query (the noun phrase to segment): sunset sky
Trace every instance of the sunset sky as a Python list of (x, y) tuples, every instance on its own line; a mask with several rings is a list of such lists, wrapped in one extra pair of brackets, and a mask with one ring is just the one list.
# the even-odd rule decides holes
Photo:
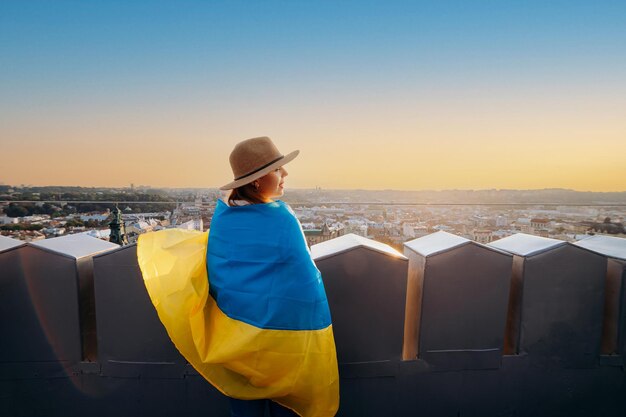
[(288, 166), (287, 187), (398, 189), (566, 188), (596, 191), (626, 191), (626, 1), (293, 1), (0, 1), (0, 183), (39, 185), (217, 187), (233, 179), (227, 157), (236, 142), (253, 136), (270, 135), (284, 154), (299, 148), (302, 154)]

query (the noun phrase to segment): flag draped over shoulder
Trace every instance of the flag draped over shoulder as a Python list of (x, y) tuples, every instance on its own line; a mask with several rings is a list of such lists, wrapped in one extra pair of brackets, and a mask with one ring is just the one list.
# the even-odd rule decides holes
[(160, 318), (176, 347), (195, 369), (224, 394), (241, 399), (269, 398), (293, 410), (303, 417), (334, 416), (338, 408), (339, 386), (336, 354), (328, 305), (321, 277), (310, 256), (300, 224), (289, 207), (281, 201), (237, 207), (230, 207), (218, 199), (209, 236), (205, 233), (172, 229), (141, 235), (137, 249), (139, 263), (147, 290)]

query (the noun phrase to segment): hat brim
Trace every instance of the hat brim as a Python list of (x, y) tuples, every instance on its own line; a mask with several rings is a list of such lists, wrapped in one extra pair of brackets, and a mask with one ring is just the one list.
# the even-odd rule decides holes
[(221, 190), (230, 190), (242, 186), (251, 182), (286, 164), (296, 158), (299, 154), (299, 150), (295, 150), (272, 164), (266, 167), (261, 170), (240, 179), (229, 183), (219, 188)]

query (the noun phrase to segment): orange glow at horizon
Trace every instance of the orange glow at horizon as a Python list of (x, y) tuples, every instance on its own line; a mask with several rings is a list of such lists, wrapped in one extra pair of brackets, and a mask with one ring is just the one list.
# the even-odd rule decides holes
[[(407, 137), (392, 139), (327, 137), (323, 143), (312, 138), (302, 141), (285, 141), (282, 136), (273, 138), (283, 153), (300, 148), (301, 155), (287, 166), (286, 188), (383, 189), (518, 189), (565, 188), (583, 191), (626, 191), (626, 165), (623, 161), (624, 150), (618, 139), (606, 139), (601, 150), (582, 145), (565, 147), (560, 141), (547, 142), (540, 139), (522, 142), (512, 135), (507, 141), (469, 138), (461, 142), (440, 138), (431, 142)], [(1, 181), (7, 184), (102, 186), (127, 186), (131, 183), (165, 187), (217, 187), (232, 180), (228, 159), (231, 146), (206, 143), (191, 143), (188, 148), (170, 149), (173, 145), (168, 138), (153, 141), (150, 148), (119, 142), (124, 151), (114, 152), (109, 146), (95, 147), (80, 146), (56, 150), (54, 145), (43, 146), (41, 152), (28, 158), (3, 159)], [(30, 154), (16, 145), (12, 154)]]
[[(227, 155), (238, 140), (261, 135), (269, 135), (283, 153), (300, 148), (301, 155), (288, 165), (286, 188), (369, 189), (520, 189), (565, 188), (583, 191), (626, 191), (626, 120), (623, 113), (626, 101), (621, 95), (597, 96), (587, 103), (575, 97), (542, 98), (526, 97), (519, 92), (512, 98), (487, 101), (476, 94), (453, 100), (440, 94), (437, 100), (423, 102), (389, 95), (383, 102), (358, 104), (348, 97), (326, 106), (322, 101), (294, 105), (288, 108), (242, 109), (227, 107), (208, 112), (204, 103), (189, 102), (176, 108), (154, 106), (144, 112), (131, 108), (117, 108), (113, 111), (100, 108), (84, 109), (80, 106), (33, 111), (31, 120), (7, 117), (8, 124), (0, 128), (4, 155), (0, 162), (1, 182), (8, 184), (103, 186), (151, 185), (157, 187), (217, 187), (232, 180)], [(84, 117), (73, 117), (82, 110)]]

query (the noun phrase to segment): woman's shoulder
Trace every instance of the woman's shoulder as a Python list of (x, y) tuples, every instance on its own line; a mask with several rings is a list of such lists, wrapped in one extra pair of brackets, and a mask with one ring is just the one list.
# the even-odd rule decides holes
[(261, 218), (267, 221), (272, 218), (278, 221), (284, 220), (295, 219), (295, 212), (288, 204), (281, 200), (277, 200), (262, 204), (258, 204), (250, 203), (244, 200), (237, 200), (231, 205), (219, 199), (212, 218), (216, 219), (227, 218), (234, 220), (239, 219)]

